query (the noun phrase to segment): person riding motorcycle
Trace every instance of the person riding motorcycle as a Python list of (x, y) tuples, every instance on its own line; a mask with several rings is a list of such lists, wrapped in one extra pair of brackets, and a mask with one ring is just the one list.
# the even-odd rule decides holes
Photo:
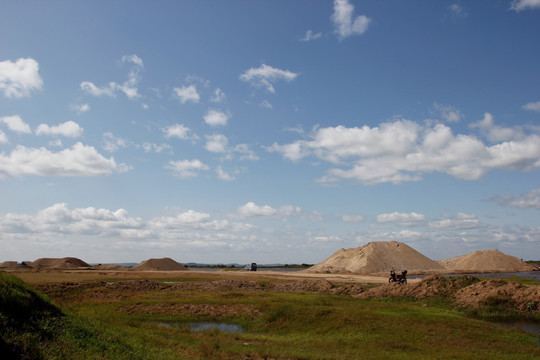
[(396, 275), (395, 270), (392, 268), (390, 272), (389, 283), (395, 282), (399, 282), (401, 284), (407, 283), (406, 274), (407, 274), (407, 270), (403, 270), (401, 274), (402, 275)]

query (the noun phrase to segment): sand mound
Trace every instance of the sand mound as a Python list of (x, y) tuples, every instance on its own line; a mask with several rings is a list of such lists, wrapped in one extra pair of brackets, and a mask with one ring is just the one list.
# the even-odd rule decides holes
[(430, 271), (437, 270), (441, 271), (445, 269), (443, 265), (426, 257), (406, 244), (394, 241), (388, 242), (371, 242), (361, 247), (348, 249), (341, 249), (322, 262), (306, 270), (306, 272), (323, 273), (350, 273), (363, 274), (388, 272), (393, 268), (397, 271), (403, 270), (414, 271)]
[(25, 261), (21, 262), (13, 261), (6, 261), (1, 263), (0, 264), (0, 268), (17, 269), (22, 269), (29, 268), (28, 263), (30, 262)]
[(533, 271), (533, 266), (532, 266), (517, 258), (503, 253), (497, 250), (487, 250), (483, 251), (478, 251), (468, 254), (440, 261), (438, 262), (448, 270), (478, 272), (506, 272), (529, 271)]
[(142, 262), (138, 265), (129, 269), (135, 271), (168, 271), (183, 270), (187, 270), (187, 268), (179, 263), (170, 258), (165, 258), (157, 259), (153, 258)]
[(38, 267), (58, 269), (72, 269), (84, 267), (89, 269), (90, 265), (83, 261), (77, 258), (71, 257), (66, 257), (64, 258), (41, 258), (36, 260), (29, 265), (33, 267)]

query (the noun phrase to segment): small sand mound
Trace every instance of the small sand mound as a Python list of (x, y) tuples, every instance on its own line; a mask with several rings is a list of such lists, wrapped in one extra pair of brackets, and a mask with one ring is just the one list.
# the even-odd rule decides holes
[(377, 298), (400, 297), (406, 296), (416, 299), (421, 299), (439, 296), (446, 296), (453, 297), (457, 292), (463, 288), (480, 281), (479, 279), (471, 276), (453, 277), (445, 277), (441, 275), (436, 275), (427, 278), (418, 283), (405, 285), (397, 283), (393, 283), (370, 289), (358, 297), (363, 298)]
[(407, 269), (411, 274), (411, 271), (422, 271), (445, 270), (444, 266), (428, 258), (404, 243), (393, 241), (388, 242), (371, 242), (361, 247), (348, 249), (341, 249), (322, 262), (306, 270), (306, 272), (321, 273), (348, 273), (363, 274), (389, 272), (393, 267), (397, 271)]
[(522, 284), (509, 282), (502, 280), (487, 280), (467, 287), (462, 289), (455, 294), (456, 302), (463, 306), (475, 307), (488, 306), (502, 307), (507, 310), (512, 310), (522, 312), (533, 312), (540, 313), (540, 286), (527, 286)]
[(14, 261), (7, 261), (0, 263), (0, 268), (17, 269), (22, 269), (29, 268), (28, 263), (30, 263), (31, 262), (24, 261), (20, 262)]
[(65, 269), (88, 268), (91, 266), (83, 261), (77, 258), (71, 257), (66, 257), (64, 258), (41, 258), (36, 260), (30, 264), (32, 267), (36, 267), (56, 269)]
[(187, 268), (174, 260), (170, 258), (164, 258), (158, 259), (154, 258), (142, 262), (138, 265), (129, 269), (135, 271), (170, 271), (183, 270), (187, 270)]
[(459, 271), (482, 272), (506, 272), (529, 271), (533, 270), (532, 266), (517, 258), (503, 253), (497, 250), (487, 250), (483, 251), (478, 251), (468, 254), (440, 261), (438, 262), (449, 270)]

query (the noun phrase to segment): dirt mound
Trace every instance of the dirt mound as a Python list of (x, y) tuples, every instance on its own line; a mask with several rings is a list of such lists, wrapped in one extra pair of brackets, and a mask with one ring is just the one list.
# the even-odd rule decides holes
[(486, 250), (484, 251), (478, 251), (464, 255), (440, 261), (439, 262), (440, 264), (449, 270), (479, 272), (505, 272), (528, 271), (532, 271), (534, 267), (517, 258), (503, 253), (497, 250)]
[(435, 270), (444, 271), (444, 266), (428, 258), (404, 243), (393, 241), (389, 242), (371, 242), (361, 247), (348, 249), (341, 249), (322, 262), (306, 270), (306, 272), (323, 273), (347, 273), (364, 274), (388, 272), (393, 268), (397, 270), (419, 271), (431, 271)]
[(533, 312), (540, 313), (540, 286), (527, 286), (522, 284), (509, 282), (504, 280), (487, 280), (467, 287), (462, 289), (455, 294), (456, 301), (459, 305), (477, 308), (483, 306), (499, 307), (508, 310), (512, 310), (522, 312)]
[(472, 276), (452, 277), (445, 277), (441, 275), (436, 275), (427, 278), (418, 283), (405, 285), (397, 283), (393, 283), (375, 288), (369, 290), (359, 296), (361, 298), (376, 298), (399, 297), (409, 297), (417, 299), (421, 299), (439, 296), (448, 296), (453, 297), (455, 293), (464, 288), (481, 280)]
[(17, 269), (24, 269), (29, 268), (28, 263), (30, 262), (24, 261), (20, 262), (14, 261), (6, 261), (1, 263), (0, 264), (0, 268)]
[(159, 259), (153, 258), (142, 262), (138, 265), (131, 268), (129, 270), (138, 271), (168, 271), (187, 270), (187, 268), (174, 260), (170, 258), (163, 258)]
[(77, 258), (71, 257), (66, 257), (64, 258), (41, 258), (36, 260), (29, 265), (33, 267), (49, 268), (54, 269), (65, 269), (88, 268), (91, 266), (83, 261)]

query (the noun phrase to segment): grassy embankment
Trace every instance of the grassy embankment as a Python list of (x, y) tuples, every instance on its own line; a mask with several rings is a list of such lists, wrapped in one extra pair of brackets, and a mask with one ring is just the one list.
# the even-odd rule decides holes
[[(195, 287), (181, 290), (144, 287), (68, 286), (49, 291), (57, 306), (46, 297), (18, 279), (0, 273), (0, 330), (2, 338), (0, 345), (2, 353), (12, 352), (16, 358), (39, 359), (324, 359), (530, 359), (540, 356), (540, 349), (533, 336), (467, 317), (444, 299), (415, 302), (403, 300), (359, 300), (345, 295), (284, 293), (255, 290), (218, 291), (214, 288)], [(215, 330), (198, 332), (190, 330), (188, 322), (213, 321), (233, 323), (244, 327), (246, 333), (227, 333)], [(177, 281), (198, 282), (180, 276)], [(164, 322), (176, 326), (163, 326)]]

